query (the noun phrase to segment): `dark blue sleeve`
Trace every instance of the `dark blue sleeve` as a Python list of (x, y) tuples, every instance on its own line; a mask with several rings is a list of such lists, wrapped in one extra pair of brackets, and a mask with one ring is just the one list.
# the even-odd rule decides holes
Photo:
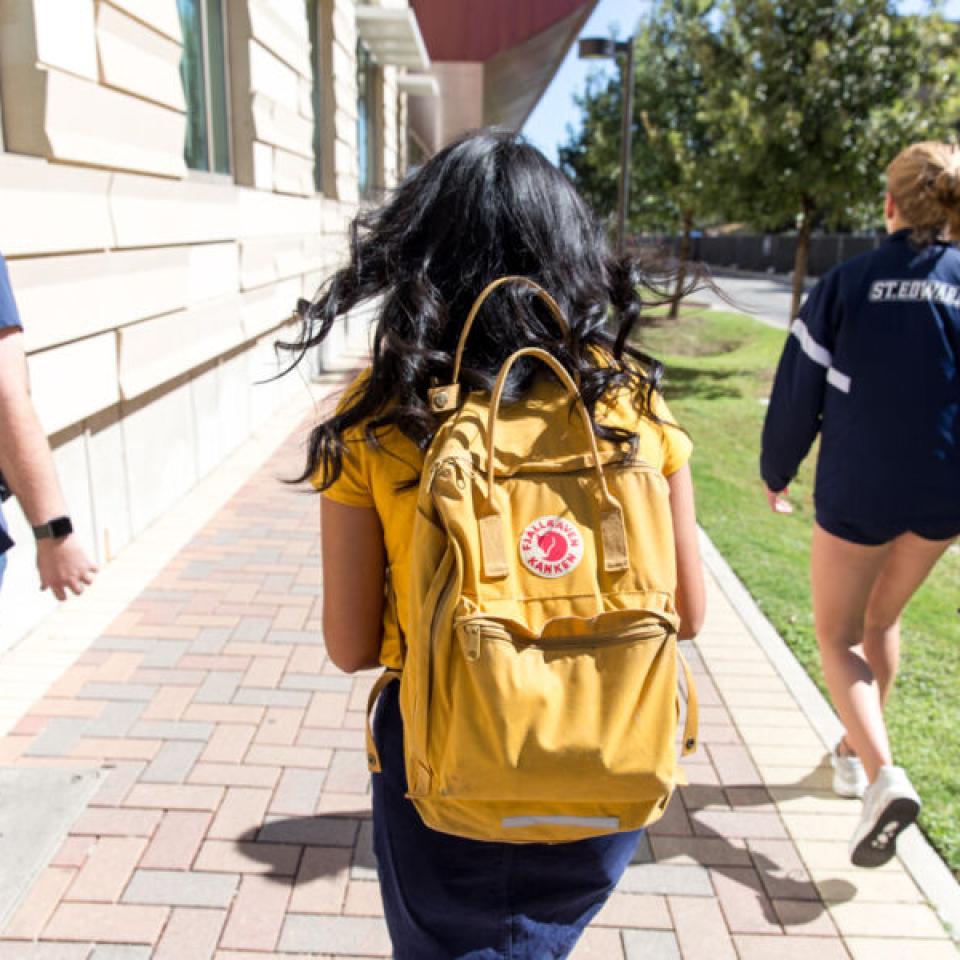
[(5, 260), (0, 255), (0, 329), (11, 327), (22, 327), (18, 311), (11, 286)]
[(835, 270), (815, 286), (802, 306), (793, 324), (777, 370), (762, 433), (761, 474), (768, 488), (778, 493), (790, 483), (811, 446), (820, 428), (827, 373), (831, 366), (840, 310), (838, 277)]

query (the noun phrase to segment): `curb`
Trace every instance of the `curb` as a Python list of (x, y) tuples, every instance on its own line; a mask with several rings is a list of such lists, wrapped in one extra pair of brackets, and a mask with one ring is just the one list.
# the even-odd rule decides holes
[[(843, 731), (842, 725), (827, 701), (701, 526), (699, 530), (703, 561), (753, 637), (781, 676), (827, 749), (831, 750)], [(898, 841), (898, 857), (936, 912), (954, 941), (960, 940), (960, 886), (945, 863), (916, 826), (912, 826), (902, 834)]]
[[(732, 267), (712, 265), (704, 261), (698, 261), (705, 265), (712, 276), (721, 276), (737, 278), (764, 280), (776, 283), (788, 290), (792, 287), (792, 272), (786, 273), (744, 270)], [(804, 279), (804, 290), (810, 290), (821, 279), (821, 275), (813, 276), (808, 274)]]

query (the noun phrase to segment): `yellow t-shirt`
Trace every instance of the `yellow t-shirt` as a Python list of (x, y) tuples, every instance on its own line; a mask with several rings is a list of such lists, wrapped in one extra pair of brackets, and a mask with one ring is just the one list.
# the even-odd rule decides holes
[[(398, 603), (385, 605), (380, 659), (385, 666), (401, 667), (401, 634), (405, 630), (404, 613), (408, 608), (404, 591), (409, 578), (411, 543), (418, 493), (417, 485), (423, 462), (423, 454), (413, 442), (393, 426), (379, 434), (381, 449), (375, 448), (366, 441), (361, 425), (348, 430), (344, 437), (345, 449), (341, 474), (332, 486), (323, 491), (323, 496), (341, 504), (376, 509), (382, 525), (390, 577)], [(621, 391), (612, 402), (597, 405), (597, 420), (604, 424), (637, 432), (639, 439), (639, 455), (665, 476), (669, 476), (687, 463), (692, 451), (692, 444), (687, 434), (678, 428), (662, 396), (655, 393), (653, 406), (655, 414), (666, 423), (660, 424), (639, 416), (626, 391)], [(552, 385), (551, 381), (542, 378), (532, 388), (531, 397)]]

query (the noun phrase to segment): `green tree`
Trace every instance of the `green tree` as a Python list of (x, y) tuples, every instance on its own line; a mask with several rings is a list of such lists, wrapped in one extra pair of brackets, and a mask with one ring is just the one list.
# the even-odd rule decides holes
[(792, 316), (798, 309), (806, 272), (811, 228), (816, 224), (858, 226), (878, 223), (884, 167), (900, 148), (915, 139), (944, 138), (950, 131), (950, 104), (956, 82), (954, 44), (941, 17), (898, 16), (889, 0), (790, 0), (725, 0), (719, 11), (717, 65), (722, 82), (710, 86), (708, 115), (725, 130), (715, 145), (714, 168), (724, 188), (724, 208), (728, 217), (770, 230), (795, 221), (799, 233), (794, 268)]
[[(691, 249), (691, 231), (715, 207), (715, 181), (708, 169), (717, 133), (703, 107), (714, 70), (717, 45), (710, 26), (714, 3), (709, 0), (658, 0), (650, 18), (635, 37), (635, 68), (631, 196), (627, 230), (680, 233), (679, 261), (670, 315), (676, 317)], [(605, 84), (592, 82), (578, 102), (583, 114), (582, 129), (560, 148), (561, 165), (597, 210), (612, 210), (615, 204), (620, 158), (621, 83), (618, 77)]]

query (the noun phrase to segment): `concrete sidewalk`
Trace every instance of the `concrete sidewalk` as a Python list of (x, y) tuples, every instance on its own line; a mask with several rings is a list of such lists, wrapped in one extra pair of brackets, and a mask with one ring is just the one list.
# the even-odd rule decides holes
[[(21, 847), (23, 867), (0, 861), (0, 895), (7, 890), (9, 908), (0, 941), (0, 960), (265, 960), (272, 957), (389, 957), (370, 842), (369, 789), (361, 731), (371, 675), (347, 678), (326, 660), (319, 629), (318, 500), (277, 482), (300, 468), (302, 426), (265, 462), (253, 455), (232, 462), (233, 475), (211, 483), (184, 506), (175, 534), (153, 531), (156, 568), (151, 579), (148, 551), (117, 560), (97, 591), (67, 607), (0, 661), (0, 688), (11, 722), (28, 695), (33, 701), (0, 742), (0, 763), (16, 783), (40, 769), (71, 774), (78, 799), (58, 795), (61, 811)], [(769, 646), (715, 556), (710, 563), (708, 622), (692, 656), (702, 704), (702, 747), (687, 765), (691, 785), (680, 793), (574, 954), (577, 960), (885, 958), (956, 958), (957, 950), (922, 891), (899, 860), (875, 872), (854, 869), (845, 848), (860, 806), (832, 796), (823, 727), (807, 690), (795, 698), (781, 654)], [(0, 808), (24, 799), (41, 808), (51, 791), (2, 790)], [(193, 535), (183, 528), (185, 514), (199, 522), (213, 513)], [(242, 468), (253, 475), (227, 500)]]

